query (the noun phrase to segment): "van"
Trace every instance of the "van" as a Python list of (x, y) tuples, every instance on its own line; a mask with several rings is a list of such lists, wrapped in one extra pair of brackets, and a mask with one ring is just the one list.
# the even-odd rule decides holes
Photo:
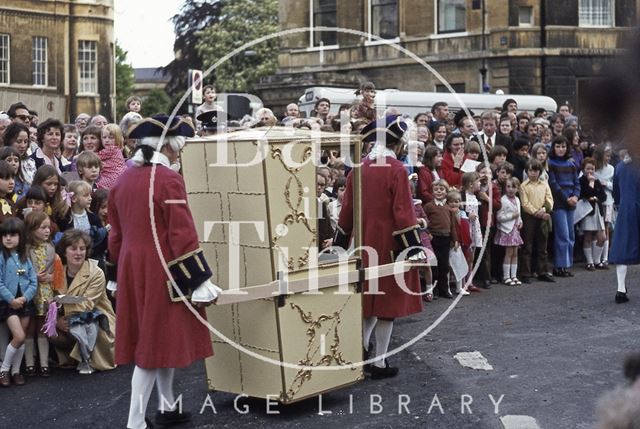
[[(504, 101), (511, 98), (517, 101), (519, 111), (527, 111), (532, 113), (538, 108), (543, 108), (548, 112), (556, 112), (557, 104), (553, 98), (545, 96), (505, 94), (452, 93), (401, 91), (393, 89), (386, 90), (378, 90), (376, 96), (376, 103), (379, 115), (383, 114), (386, 108), (395, 107), (402, 113), (414, 118), (416, 114), (430, 111), (432, 105), (442, 100), (447, 103), (451, 112), (456, 112), (465, 106), (476, 114), (481, 114), (484, 110), (501, 109)], [(307, 117), (312, 116), (315, 103), (318, 99), (325, 98), (331, 100), (331, 113), (336, 114), (341, 104), (351, 104), (359, 99), (353, 88), (322, 87), (312, 87), (305, 90), (298, 103), (301, 114)]]

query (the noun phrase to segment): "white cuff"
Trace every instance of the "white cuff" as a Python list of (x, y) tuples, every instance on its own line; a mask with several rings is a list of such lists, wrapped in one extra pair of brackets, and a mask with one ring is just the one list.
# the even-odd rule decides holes
[(409, 261), (419, 261), (426, 260), (427, 258), (426, 254), (422, 251), (420, 251), (420, 252), (413, 255), (408, 258)]
[(112, 281), (108, 281), (106, 287), (106, 289), (112, 292), (113, 292), (117, 291), (117, 282)]
[(202, 302), (207, 303), (215, 300), (222, 291), (223, 290), (212, 283), (208, 280), (203, 283), (192, 293), (191, 298), (191, 302)]

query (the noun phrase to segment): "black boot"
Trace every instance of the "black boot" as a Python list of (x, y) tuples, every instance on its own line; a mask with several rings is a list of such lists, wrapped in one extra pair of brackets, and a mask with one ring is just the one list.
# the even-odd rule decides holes
[(157, 411), (155, 417), (155, 423), (159, 426), (168, 427), (185, 423), (191, 420), (191, 414), (187, 412), (181, 412), (177, 409), (173, 411)]

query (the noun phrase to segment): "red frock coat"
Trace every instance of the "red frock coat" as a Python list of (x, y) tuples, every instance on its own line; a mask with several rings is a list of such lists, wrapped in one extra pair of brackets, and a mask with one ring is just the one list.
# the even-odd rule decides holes
[[(117, 301), (115, 358), (118, 365), (133, 363), (142, 368), (170, 368), (183, 367), (213, 354), (208, 328), (200, 322), (184, 303), (175, 303), (170, 301), (167, 284), (168, 278), (153, 240), (150, 217), (149, 200), (152, 166), (128, 168), (111, 190), (108, 201), (108, 216), (112, 228), (109, 235), (109, 249), (111, 261), (117, 262)], [(188, 206), (184, 181), (179, 174), (162, 165), (157, 165), (155, 170), (153, 208), (158, 241), (166, 264), (199, 248), (197, 232)], [(206, 320), (203, 310), (199, 310), (200, 315)]]
[[(418, 169), (418, 180), (416, 192), (416, 197), (422, 201), (422, 205), (426, 204), (434, 199), (432, 193), (432, 184), (434, 180), (434, 174), (427, 166), (423, 166)], [(438, 169), (438, 175), (440, 175), (440, 171)]]
[(449, 150), (445, 150), (443, 154), (443, 159), (441, 167), (441, 176), (451, 187), (455, 187), (460, 190), (462, 186), (462, 178), (464, 173), (458, 168), (455, 168), (454, 165), (453, 154)]
[[(362, 245), (371, 247), (378, 252), (378, 265), (393, 263), (391, 252), (398, 254), (401, 250), (392, 233), (417, 227), (417, 219), (414, 211), (410, 187), (405, 165), (393, 157), (386, 157), (386, 166), (374, 166), (375, 162), (367, 158), (363, 161), (362, 172)], [(367, 281), (363, 286), (363, 317), (395, 318), (420, 312), (422, 308), (421, 297), (417, 295), (412, 295), (400, 288), (393, 276), (378, 279), (378, 294), (369, 294), (370, 285)], [(353, 175), (348, 175), (347, 182), (338, 224), (339, 228), (349, 235), (353, 227)], [(404, 275), (406, 288), (416, 294), (420, 294), (419, 275), (418, 270), (410, 270)], [(368, 253), (363, 251), (363, 267), (370, 267), (370, 262)]]

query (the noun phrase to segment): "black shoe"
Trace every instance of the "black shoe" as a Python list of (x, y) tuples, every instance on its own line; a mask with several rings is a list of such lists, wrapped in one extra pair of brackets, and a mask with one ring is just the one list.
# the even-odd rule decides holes
[(154, 427), (154, 426), (150, 420), (150, 419), (145, 417), (145, 421), (146, 427), (148, 429), (153, 429)]
[(626, 293), (624, 292), (617, 292), (615, 296), (615, 302), (618, 304), (625, 303), (629, 301), (629, 298), (628, 298)]
[(555, 282), (555, 279), (551, 276), (548, 274), (542, 274), (537, 277), (538, 279), (538, 280), (546, 282)]
[(479, 285), (484, 289), (491, 289), (491, 281), (486, 280)]
[(370, 367), (371, 379), (381, 379), (394, 377), (398, 374), (399, 370), (398, 368), (388, 366), (390, 365), (385, 361), (386, 367), (382, 368), (372, 364)]
[(564, 276), (567, 277), (574, 277), (574, 274), (570, 271), (568, 269), (564, 269)]
[(450, 290), (446, 289), (448, 290), (442, 291), (440, 291), (439, 294), (440, 297), (448, 299), (453, 299), (454, 297)]
[(532, 283), (531, 278), (531, 277), (526, 276), (528, 277), (522, 277), (522, 283), (526, 284), (530, 284)]
[(495, 278), (493, 278), (490, 280), (490, 284), (499, 284), (500, 282), (501, 281)]
[(155, 417), (155, 423), (160, 426), (172, 426), (181, 424), (187, 422), (191, 420), (191, 414), (187, 412), (180, 413), (179, 409), (172, 411), (166, 411), (162, 412), (157, 410)]

